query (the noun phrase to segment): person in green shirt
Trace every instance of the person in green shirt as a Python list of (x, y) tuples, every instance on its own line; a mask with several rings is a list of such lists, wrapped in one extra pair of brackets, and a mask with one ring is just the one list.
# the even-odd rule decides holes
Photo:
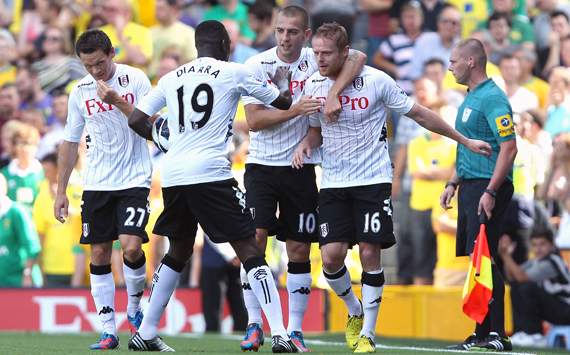
[(42, 167), (39, 161), (34, 157), (37, 150), (37, 146), (39, 141), (39, 132), (33, 127), (26, 124), (21, 124), (13, 134), (11, 138), (14, 158), (7, 166), (0, 170), (0, 174), (4, 176), (7, 182), (7, 195), (11, 200), (19, 203), (31, 214), (33, 204), (38, 193), (40, 184), (44, 177)]
[(6, 180), (3, 175), (0, 175), (0, 287), (29, 287), (33, 286), (40, 287), (42, 284), (42, 276), (37, 261), (38, 256), (41, 250), (40, 242), (29, 213), (25, 209), (22, 205), (11, 200), (7, 195), (7, 185)]
[(492, 298), (486, 318), (481, 324), (476, 324), (475, 332), (462, 343), (452, 348), (466, 351), (474, 347), (491, 351), (507, 351), (512, 350), (511, 340), (505, 335), (504, 314), (504, 281), (501, 275), (502, 268), (496, 265), (500, 260), (497, 253), (504, 215), (513, 193), (512, 172), (517, 150), (514, 127), (512, 109), (505, 94), (486, 74), (487, 57), (482, 43), (474, 38), (460, 42), (452, 51), (450, 61), (450, 70), (458, 83), (468, 86), (468, 93), (457, 113), (455, 126), (456, 130), (468, 138), (483, 140), (491, 145), (493, 151), (489, 157), (484, 157), (473, 154), (460, 143), (457, 148), (456, 172), (447, 184), (440, 198), (440, 205), (447, 210), (458, 186), (458, 227), (456, 239), (456, 256), (472, 255), (475, 239), (478, 234), (481, 219), (483, 212), (486, 220), (489, 249), (492, 259)]
[(228, 19), (238, 22), (240, 30), (240, 39), (243, 43), (248, 45), (252, 44), (256, 36), (255, 32), (249, 27), (248, 12), (248, 7), (238, 0), (219, 0), (217, 5), (213, 6), (204, 13), (203, 21), (210, 20), (215, 20), (220, 21)]

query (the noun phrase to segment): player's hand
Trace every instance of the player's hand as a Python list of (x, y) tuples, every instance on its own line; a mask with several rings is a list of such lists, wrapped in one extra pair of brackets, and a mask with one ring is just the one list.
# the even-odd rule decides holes
[(268, 74), (272, 82), (277, 86), (281, 93), (288, 92), (290, 89), (290, 84), (292, 72), (290, 72), (288, 67), (284, 66), (280, 66), (275, 71), (274, 75)]
[(304, 116), (313, 114), (319, 111), (321, 107), (321, 102), (319, 99), (313, 98), (310, 96), (302, 96), (300, 100), (291, 107), (296, 112), (296, 116)]
[(305, 157), (310, 158), (311, 156), (312, 150), (310, 146), (306, 143), (303, 140), (297, 147), (294, 152), (293, 154), (292, 165), (295, 169), (300, 169), (303, 167), (304, 163)]
[(495, 205), (495, 198), (488, 193), (483, 193), (483, 194), (480, 199), (478, 207), (478, 213), (479, 215), (484, 212), (486, 215), (488, 220), (490, 220), (492, 215), (492, 211)]
[(451, 208), (451, 201), (453, 198), (455, 194), (456, 190), (452, 185), (450, 185), (445, 188), (443, 192), (440, 196), (440, 205), (443, 209), (447, 210)]
[(473, 139), (469, 139), (466, 146), (470, 150), (475, 153), (480, 154), (486, 156), (490, 156), (492, 152), (492, 149), (490, 144), (486, 142), (479, 140)]
[(54, 215), (57, 220), (61, 223), (64, 223), (66, 218), (68, 217), (68, 213), (69, 201), (66, 195), (67, 194), (58, 194), (56, 197), (54, 204)]
[(337, 121), (342, 110), (342, 106), (341, 105), (337, 95), (332, 95), (330, 92), (325, 102), (324, 113), (326, 121), (330, 123)]
[(122, 100), (122, 97), (114, 90), (110, 87), (102, 80), (98, 80), (97, 83), (97, 94), (101, 100), (105, 103), (113, 105), (117, 103), (120, 100)]
[(392, 200), (397, 200), (400, 194), (401, 190), (401, 179), (397, 178), (394, 178), (392, 182), (392, 187), (391, 194)]

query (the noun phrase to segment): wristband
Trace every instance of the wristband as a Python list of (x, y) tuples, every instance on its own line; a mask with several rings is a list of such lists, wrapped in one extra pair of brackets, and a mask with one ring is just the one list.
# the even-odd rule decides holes
[(455, 189), (457, 189), (458, 185), (458, 183), (452, 181), (448, 181), (445, 185), (445, 188), (450, 187), (448, 186), (452, 186)]
[(496, 198), (497, 192), (494, 190), (490, 189), (486, 189), (485, 188), (484, 193), (488, 193), (490, 195), (494, 198)]

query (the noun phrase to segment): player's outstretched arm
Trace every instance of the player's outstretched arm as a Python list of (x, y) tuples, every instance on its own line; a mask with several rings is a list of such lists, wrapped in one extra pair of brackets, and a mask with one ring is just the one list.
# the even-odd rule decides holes
[(66, 141), (64, 140), (59, 149), (58, 158), (58, 182), (56, 196), (54, 204), (54, 216), (59, 222), (64, 223), (68, 215), (68, 207), (69, 203), (66, 192), (70, 176), (77, 161), (78, 155), (78, 143)]
[(356, 77), (360, 74), (367, 61), (367, 55), (357, 50), (350, 50), (349, 54), (333, 86), (329, 90), (325, 104), (324, 111), (325, 118), (329, 122), (335, 122), (338, 118), (341, 111), (342, 107), (338, 99), (338, 97), (343, 90), (353, 82)]
[(417, 103), (415, 103), (411, 110), (406, 115), (414, 120), (423, 127), (429, 130), (440, 134), (450, 138), (467, 147), (467, 148), (475, 153), (487, 156), (491, 155), (491, 147), (489, 143), (479, 140), (470, 139), (464, 136), (449, 125), (436, 113)]
[(135, 108), (133, 112), (128, 116), (128, 121), (129, 127), (135, 131), (139, 135), (144, 138), (148, 140), (152, 140), (152, 124), (149, 119), (150, 117), (145, 113)]
[(299, 101), (294, 104), (287, 110), (277, 110), (269, 109), (263, 105), (259, 104), (249, 104), (245, 105), (246, 118), (249, 128), (253, 131), (257, 131), (271, 127), (297, 117), (313, 114), (319, 110), (321, 106), (320, 100), (307, 96), (303, 96)]

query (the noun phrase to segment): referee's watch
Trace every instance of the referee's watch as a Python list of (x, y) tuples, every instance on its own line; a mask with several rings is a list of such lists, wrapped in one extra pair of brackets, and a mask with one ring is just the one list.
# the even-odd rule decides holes
[(490, 195), (495, 199), (496, 199), (497, 193), (495, 190), (490, 189), (486, 189), (485, 188), (484, 193), (486, 193)]

